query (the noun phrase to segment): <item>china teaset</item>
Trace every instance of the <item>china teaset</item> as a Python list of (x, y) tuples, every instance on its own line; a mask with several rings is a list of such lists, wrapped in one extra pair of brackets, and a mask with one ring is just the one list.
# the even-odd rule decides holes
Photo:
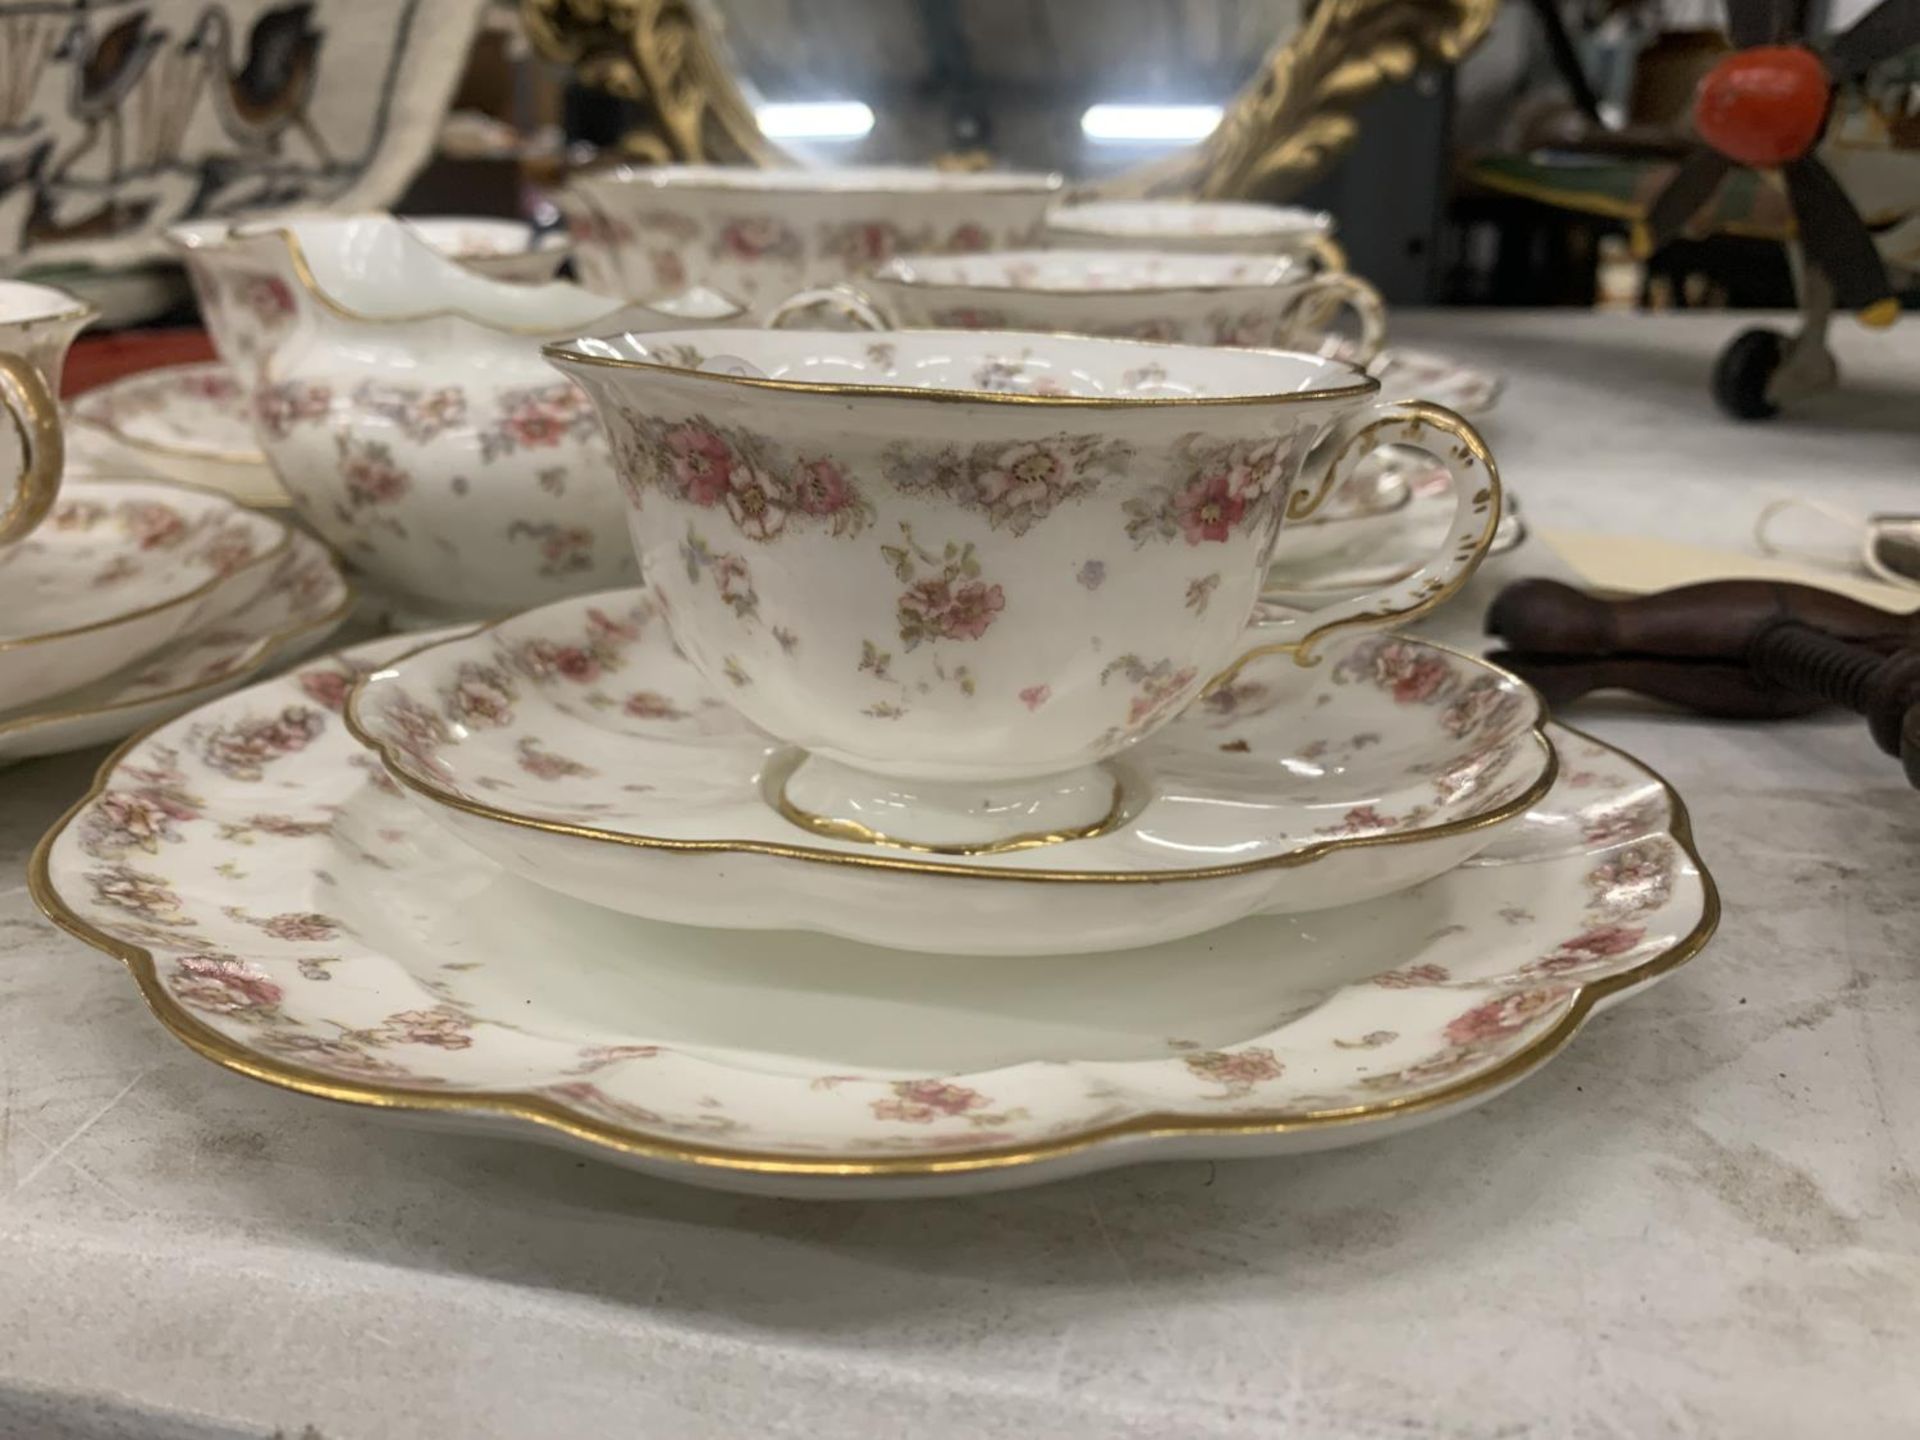
[[(292, 1090), (556, 1137), (661, 1174), (777, 1194), (960, 1193), (1155, 1157), (1276, 1153), (1358, 1140), (1474, 1104), (1550, 1057), (1592, 1009), (1651, 980), (1705, 943), (1716, 907), (1674, 794), (1631, 759), (1554, 725), (1526, 685), (1478, 659), (1391, 631), (1444, 603), (1517, 529), (1486, 443), (1418, 378), (1490, 405), (1494, 381), (1384, 347), (1385, 306), (1345, 268), (1324, 217), (1274, 206), (1062, 201), (1053, 177), (669, 167), (585, 176), (562, 197), (571, 241), (503, 279), (438, 235), (381, 216), (294, 217), (178, 235), (249, 434), (303, 528), (172, 480), (66, 479), (42, 360), (0, 370), (20, 438), (0, 588), (31, 633), (0, 647), (22, 705), (0, 714), (0, 761), (144, 728), (36, 852), (33, 890), (59, 924), (127, 961), (158, 1016), (204, 1055)], [(346, 605), (318, 536), (411, 629), (234, 691), (317, 641)], [(548, 278), (564, 251), (584, 283)]]

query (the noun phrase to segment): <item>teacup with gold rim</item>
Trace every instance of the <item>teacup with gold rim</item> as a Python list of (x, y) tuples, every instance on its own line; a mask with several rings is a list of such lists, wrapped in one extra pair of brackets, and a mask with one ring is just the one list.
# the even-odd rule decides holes
[(1046, 208), (1062, 189), (1062, 177), (1052, 173), (956, 172), (901, 166), (848, 166), (825, 169), (760, 169), (736, 166), (666, 165), (588, 170), (574, 176), (554, 198), (576, 240), (575, 263), (583, 283), (601, 292), (635, 298), (675, 294), (689, 286), (709, 287), (753, 308), (770, 303), (800, 287), (850, 280), (895, 255), (911, 252), (963, 252), (1037, 244)]
[(0, 545), (25, 537), (48, 513), (56, 496), (65, 456), (57, 400), (66, 354), (77, 334), (98, 315), (91, 306), (64, 291), (36, 283), (0, 280)]
[(1204, 254), (1143, 250), (1036, 250), (896, 257), (855, 282), (799, 292), (770, 312), (774, 326), (819, 307), (842, 313), (865, 329), (942, 328), (1048, 331), (1202, 345), (1319, 350), (1364, 365), (1379, 353), (1386, 336), (1386, 303), (1365, 280), (1343, 271), (1316, 271), (1304, 260), (1282, 254)]
[[(911, 330), (885, 336), (762, 330), (684, 330), (567, 340), (544, 353), (590, 395), (609, 434), (643, 573), (687, 658), (755, 725), (807, 752), (777, 802), (788, 817), (814, 829), (930, 848), (1003, 847), (1096, 833), (1116, 820), (1124, 787), (1110, 763), (1176, 715), (1255, 647), (1314, 663), (1317, 640), (1344, 627), (1381, 625), (1425, 612), (1466, 580), (1490, 542), (1499, 512), (1499, 484), (1484, 444), (1466, 421), (1434, 405), (1377, 402), (1377, 382), (1346, 364), (1310, 355), (1014, 332)], [(1389, 442), (1423, 448), (1453, 474), (1456, 520), (1429, 562), (1403, 581), (1305, 617), (1269, 617), (1246, 633), (1281, 526), (1305, 520), (1368, 453)]]
[(1345, 253), (1334, 239), (1334, 220), (1328, 212), (1253, 201), (1158, 200), (1088, 200), (1058, 205), (1046, 216), (1045, 237), (1047, 245), (1071, 248), (1138, 249), (1208, 253), (1266, 252), (1290, 255), (1328, 269), (1346, 269)]

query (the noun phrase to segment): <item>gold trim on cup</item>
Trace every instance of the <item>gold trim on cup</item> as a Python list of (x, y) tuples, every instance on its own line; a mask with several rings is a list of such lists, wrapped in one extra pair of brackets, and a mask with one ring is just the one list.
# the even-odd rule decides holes
[[(1055, 249), (992, 251), (969, 254), (908, 254), (886, 262), (863, 277), (867, 284), (917, 291), (941, 290), (1000, 295), (1117, 299), (1247, 291), (1258, 293), (1309, 283), (1315, 276), (1296, 257), (1285, 252), (1221, 252), (1063, 247)], [(1144, 263), (1154, 259), (1193, 262), (1217, 261), (1224, 264), (1240, 260), (1289, 268), (1289, 272), (1270, 279), (1202, 281), (1144, 285), (1074, 286), (1023, 285), (1016, 282), (940, 280), (909, 277), (894, 273), (892, 267), (931, 262), (965, 263), (984, 260), (1005, 260), (1008, 255), (1032, 255), (1044, 261), (1097, 258), (1118, 263)]]
[(0, 544), (12, 543), (30, 534), (50, 512), (57, 497), (64, 466), (64, 447), (57, 402), (36, 368), (22, 356), (0, 352), (0, 390), (5, 396), (4, 410), (17, 435), (21, 450), (22, 468), (10, 503), (0, 514)]
[[(1127, 396), (1121, 395), (1055, 395), (838, 382), (789, 380), (763, 376), (743, 376), (621, 356), (602, 356), (575, 349), (579, 338), (542, 345), (541, 355), (565, 371), (567, 365), (614, 369), (633, 369), (785, 393), (910, 399), (934, 402), (1106, 409), (1186, 407), (1262, 406), (1356, 400), (1378, 393), (1380, 382), (1348, 362), (1307, 353), (1247, 347), (1228, 350), (1230, 356), (1264, 355), (1307, 360), (1354, 377), (1350, 383), (1312, 390), (1240, 395)], [(899, 333), (911, 339), (946, 336), (977, 346), (990, 338), (1004, 345), (1035, 339), (1209, 355), (1222, 353), (1214, 347), (1084, 335), (1074, 332), (916, 329)], [(690, 325), (676, 331), (656, 332), (645, 339), (708, 328)]]
[[(1206, 683), (1208, 693), (1230, 682), (1250, 661), (1270, 655), (1291, 655), (1302, 667), (1319, 663), (1313, 649), (1328, 637), (1351, 628), (1381, 629), (1420, 618), (1447, 601), (1470, 581), (1492, 546), (1500, 522), (1502, 493), (1496, 462), (1470, 421), (1450, 410), (1424, 401), (1393, 401), (1383, 406), (1394, 413), (1380, 416), (1348, 435), (1329, 459), (1316, 489), (1304, 498), (1297, 494), (1289, 497), (1285, 514), (1288, 522), (1309, 518), (1332, 492), (1344, 458), (1356, 448), (1371, 447), (1372, 438), (1382, 430), (1397, 429), (1407, 420), (1431, 425), (1463, 447), (1466, 455), (1456, 457), (1462, 465), (1478, 464), (1487, 473), (1486, 487), (1468, 497), (1470, 505), (1485, 512), (1479, 533), (1451, 552), (1459, 558), (1473, 560), (1444, 583), (1430, 583), (1405, 606), (1346, 614), (1316, 625), (1302, 624), (1288, 628), (1304, 631), (1294, 638), (1253, 646)], [(1404, 577), (1372, 588), (1353, 602), (1393, 588), (1438, 558), (1437, 551)], [(1456, 488), (1465, 482), (1457, 470), (1452, 477)]]
[(89, 789), (44, 836), (29, 859), (28, 892), (44, 914), (61, 929), (126, 965), (157, 1020), (187, 1047), (223, 1068), (300, 1094), (383, 1110), (460, 1115), (519, 1122), (636, 1160), (687, 1165), (715, 1171), (823, 1179), (952, 1175), (1012, 1170), (1129, 1141), (1195, 1136), (1254, 1137), (1343, 1128), (1447, 1109), (1494, 1094), (1525, 1077), (1562, 1051), (1598, 1007), (1679, 967), (1699, 952), (1716, 931), (1722, 913), (1718, 890), (1695, 845), (1686, 805), (1668, 781), (1644, 761), (1564, 724), (1567, 733), (1613, 752), (1655, 779), (1670, 808), (1666, 830), (1698, 874), (1702, 892), (1702, 916), (1687, 934), (1657, 955), (1614, 975), (1570, 987), (1567, 1008), (1553, 1024), (1497, 1064), (1420, 1094), (1324, 1110), (1237, 1111), (1229, 1115), (1146, 1113), (1038, 1144), (917, 1156), (811, 1155), (729, 1148), (670, 1138), (578, 1112), (537, 1091), (449, 1091), (344, 1079), (252, 1051), (185, 1009), (161, 981), (152, 951), (108, 935), (78, 915), (54, 888), (50, 875), (50, 852), (62, 833), (100, 796), (120, 761), (159, 726), (123, 743), (100, 767)]
[(1112, 799), (1107, 812), (1085, 825), (1044, 832), (1024, 832), (980, 843), (935, 844), (899, 838), (855, 820), (821, 814), (801, 807), (788, 795), (788, 786), (804, 752), (798, 752), (773, 784), (773, 806), (777, 813), (799, 827), (828, 838), (924, 854), (966, 857), (1001, 855), (1099, 837), (1114, 830), (1129, 818), (1124, 785), (1117, 777), (1113, 777)]

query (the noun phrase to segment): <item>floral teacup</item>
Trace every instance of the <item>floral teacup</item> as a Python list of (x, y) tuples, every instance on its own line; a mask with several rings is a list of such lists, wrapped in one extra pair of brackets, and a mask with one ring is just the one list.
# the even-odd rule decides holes
[(1463, 583), (1492, 539), (1501, 492), (1486, 448), (1466, 421), (1431, 404), (1376, 402), (1377, 382), (1343, 363), (1306, 355), (1010, 332), (906, 331), (886, 336), (743, 330), (624, 335), (547, 346), (547, 355), (590, 393), (611, 436), (640, 563), (684, 653), (754, 724), (809, 753), (770, 801), (795, 822), (839, 837), (942, 850), (1008, 849), (1094, 833), (1124, 819), (1140, 791), (1107, 765), (1236, 668), (1281, 523), (1308, 519), (1360, 460), (1385, 443), (1416, 445), (1450, 470), (1458, 504), (1444, 544), (1413, 577), (1311, 616), (1261, 620), (1250, 653), (1293, 652), (1306, 665), (1322, 635), (1353, 625), (1376, 626), (1426, 612)]
[(1269, 252), (1310, 260), (1327, 269), (1346, 269), (1345, 254), (1333, 238), (1334, 222), (1327, 212), (1245, 201), (1114, 200), (1083, 202), (1056, 207), (1046, 216), (1045, 233), (1048, 245), (1214, 253)]
[[(879, 267), (862, 282), (802, 291), (776, 307), (769, 319), (774, 326), (819, 304), (842, 310), (858, 323), (873, 329), (918, 328), (1005, 329), (1060, 332), (1204, 345), (1323, 350), (1364, 365), (1379, 352), (1386, 335), (1386, 306), (1372, 285), (1343, 271), (1312, 273), (1306, 262), (1282, 255), (1053, 250), (991, 252), (973, 255), (899, 257)], [(1334, 318), (1351, 315), (1352, 341), (1334, 329)]]
[(652, 327), (733, 319), (739, 311), (714, 295), (689, 295), (673, 313), (624, 304), (565, 284), (529, 285), (487, 280), (443, 256), (390, 217), (294, 221), (234, 237), (274, 263), (294, 306), (290, 326), (262, 360), (252, 396), (255, 438), (304, 519), (376, 582), (409, 618), (453, 619), (495, 614), (633, 579), (635, 559), (620, 537), (620, 503), (602, 433), (584, 396), (541, 361), (540, 342), (605, 325)]
[(48, 513), (55, 499), (65, 458), (57, 400), (65, 356), (77, 334), (98, 315), (90, 306), (61, 290), (29, 282), (0, 281), (0, 545), (25, 537)]
[(605, 293), (640, 298), (678, 292), (691, 285), (711, 288), (750, 305), (774, 301), (798, 288), (852, 279), (899, 253), (978, 251), (1037, 243), (1046, 207), (1062, 186), (1053, 174), (958, 173), (900, 167), (851, 167), (821, 170), (765, 170), (736, 167), (678, 165), (582, 172), (555, 198), (577, 242), (576, 264), (583, 283)]

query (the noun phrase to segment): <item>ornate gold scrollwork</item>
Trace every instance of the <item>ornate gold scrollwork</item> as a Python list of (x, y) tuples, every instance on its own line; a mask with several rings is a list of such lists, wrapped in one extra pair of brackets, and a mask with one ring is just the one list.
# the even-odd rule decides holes
[[(1352, 112), (1361, 99), (1382, 84), (1406, 79), (1421, 63), (1456, 63), (1478, 43), (1491, 23), (1499, 0), (1307, 0), (1303, 24), (1269, 53), (1258, 75), (1230, 104), (1220, 125), (1207, 140), (1161, 162), (1126, 173), (1096, 188), (1107, 195), (1285, 198), (1324, 172), (1352, 142), (1358, 127)], [(646, 107), (646, 122), (623, 139), (623, 150), (640, 159), (780, 165), (789, 158), (763, 135), (696, 0), (520, 0), (522, 17), (533, 43), (546, 56), (571, 65), (583, 81)]]
[(788, 163), (788, 157), (761, 132), (751, 108), (708, 31), (695, 0), (520, 0), (521, 17), (532, 44), (545, 57), (570, 65), (582, 82), (642, 107), (642, 120), (622, 138), (621, 148), (633, 159), (655, 162), (704, 161), (770, 166)]
[(1107, 195), (1284, 199), (1327, 171), (1357, 135), (1354, 106), (1381, 84), (1406, 80), (1422, 63), (1455, 64), (1480, 42), (1498, 9), (1498, 0), (1319, 0), (1308, 7), (1300, 29), (1272, 49), (1254, 80), (1229, 105), (1218, 127), (1205, 141), (1163, 161), (1124, 174), (1098, 189)]

